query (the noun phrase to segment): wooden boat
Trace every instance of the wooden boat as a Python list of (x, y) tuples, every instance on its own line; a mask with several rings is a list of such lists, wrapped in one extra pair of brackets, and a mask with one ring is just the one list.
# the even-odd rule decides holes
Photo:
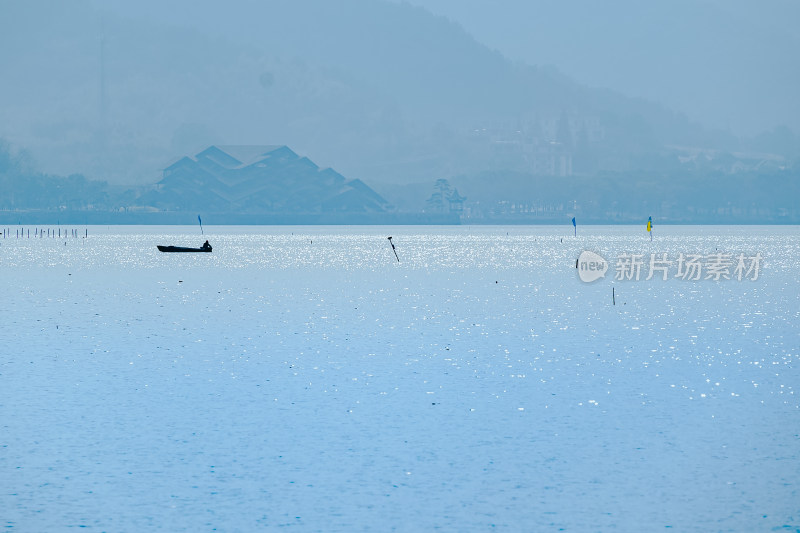
[(212, 252), (211, 246), (206, 247), (194, 248), (189, 247), (167, 246), (157, 245), (158, 250), (162, 252)]

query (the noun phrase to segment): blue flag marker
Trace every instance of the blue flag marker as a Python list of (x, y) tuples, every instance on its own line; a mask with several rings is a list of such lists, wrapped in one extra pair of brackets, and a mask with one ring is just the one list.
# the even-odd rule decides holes
[(198, 219), (200, 226), (201, 231), (201, 235), (203, 235), (202, 221), (200, 215), (198, 215)]
[(574, 216), (572, 219), (572, 223), (574, 227), (575, 232), (575, 236), (577, 236), (577, 231), (576, 220)]

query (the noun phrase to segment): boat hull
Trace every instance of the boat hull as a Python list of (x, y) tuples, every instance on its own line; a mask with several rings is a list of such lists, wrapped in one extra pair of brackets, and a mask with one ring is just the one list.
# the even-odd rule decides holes
[(182, 247), (174, 246), (167, 246), (157, 245), (158, 250), (162, 252), (203, 252), (210, 253), (213, 249), (199, 248)]

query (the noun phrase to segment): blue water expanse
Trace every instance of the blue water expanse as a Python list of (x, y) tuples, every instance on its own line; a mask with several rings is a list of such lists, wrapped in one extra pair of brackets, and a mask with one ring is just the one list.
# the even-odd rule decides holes
[[(69, 237), (15, 238), (15, 226), (0, 243), (2, 306), (0, 370), (0, 524), (8, 531), (252, 531), (286, 529), (301, 531), (800, 531), (800, 332), (800, 227), (655, 227), (652, 243), (643, 225), (607, 227), (541, 227), (204, 227), (92, 227), (60, 228)], [(605, 276), (588, 284), (580, 279), (575, 259), (589, 250), (609, 263)], [(207, 237), (215, 249), (211, 254), (160, 254), (156, 244), (199, 246)], [(634, 255), (642, 260), (639, 280), (622, 265)], [(703, 269), (698, 280), (684, 274), (690, 256)], [(661, 269), (648, 278), (651, 256)]]

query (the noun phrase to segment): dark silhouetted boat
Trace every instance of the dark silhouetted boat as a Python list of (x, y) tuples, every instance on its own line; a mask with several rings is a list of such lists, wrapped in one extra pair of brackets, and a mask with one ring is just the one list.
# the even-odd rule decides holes
[(206, 242), (204, 245), (198, 248), (186, 247), (157, 245), (158, 250), (162, 252), (212, 252), (212, 247)]

